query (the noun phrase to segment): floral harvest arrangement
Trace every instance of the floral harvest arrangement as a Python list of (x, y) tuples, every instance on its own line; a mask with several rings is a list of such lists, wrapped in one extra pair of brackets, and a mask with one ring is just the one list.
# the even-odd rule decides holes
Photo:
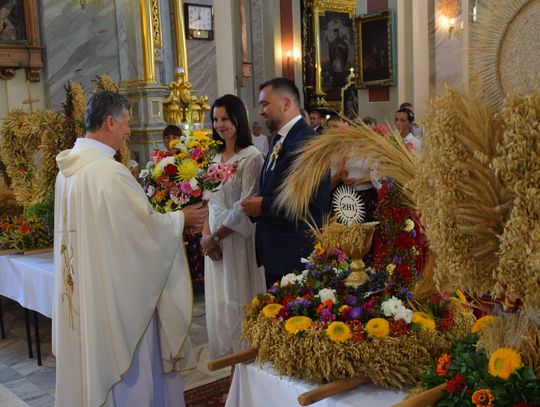
[(21, 216), (5, 217), (0, 222), (0, 250), (9, 249), (24, 250), (49, 247), (53, 242), (53, 234), (48, 231), (44, 223), (35, 215), (25, 216), (27, 215), (19, 215)]
[(143, 187), (151, 203), (156, 210), (163, 213), (173, 211), (208, 198), (207, 193), (214, 191), (236, 173), (238, 168), (238, 163), (230, 164), (212, 163), (220, 142), (212, 139), (205, 130), (194, 130), (182, 135), (180, 139), (170, 141), (171, 148), (168, 152), (155, 149), (151, 154), (151, 160), (140, 174)]
[(410, 291), (403, 291), (387, 271), (371, 272), (366, 282), (362, 286), (355, 288), (345, 285), (345, 279), (349, 274), (350, 261), (346, 253), (337, 248), (325, 248), (318, 242), (308, 259), (303, 259), (305, 271), (288, 274), (266, 292), (257, 295), (247, 307), (244, 325), (244, 335), (250, 345), (259, 349), (258, 358), (262, 360), (270, 360), (280, 374), (321, 382), (362, 375), (368, 377), (375, 383), (383, 386), (413, 384), (431, 363), (433, 355), (450, 348), (452, 338), (463, 336), (468, 333), (474, 319), (473, 315), (462, 312), (461, 306), (455, 306), (449, 295), (436, 294), (426, 306), (422, 307), (409, 301), (411, 297)]
[[(500, 406), (515, 407), (530, 407), (540, 405), (540, 382), (530, 367), (524, 367), (521, 355), (516, 349), (504, 347), (496, 349), (489, 357), (483, 348), (478, 347), (479, 333), (473, 333), (464, 339), (457, 341), (451, 351), (440, 356), (436, 364), (423, 376), (422, 380), (424, 385), (431, 388), (444, 383), (443, 397), (435, 406), (484, 407)], [(487, 316), (478, 320), (473, 328), (487, 323), (486, 318), (494, 318)]]

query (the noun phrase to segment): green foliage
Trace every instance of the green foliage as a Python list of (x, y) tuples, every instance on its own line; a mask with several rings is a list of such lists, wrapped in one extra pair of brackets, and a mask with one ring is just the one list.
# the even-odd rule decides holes
[[(447, 372), (441, 371), (437, 372), (437, 364), (433, 365), (421, 379), (425, 387), (431, 388), (446, 382), (446, 386), (444, 391), (445, 397), (436, 404), (437, 407), (460, 407), (475, 406), (471, 398), (475, 391), (487, 388), (494, 397), (493, 406), (510, 407), (515, 406), (540, 406), (540, 382), (529, 367), (522, 368), (512, 373), (507, 381), (493, 376), (488, 373), (488, 357), (483, 350), (477, 348), (478, 334), (472, 334), (456, 342), (450, 353), (450, 362)], [(461, 380), (462, 385), (455, 385)]]

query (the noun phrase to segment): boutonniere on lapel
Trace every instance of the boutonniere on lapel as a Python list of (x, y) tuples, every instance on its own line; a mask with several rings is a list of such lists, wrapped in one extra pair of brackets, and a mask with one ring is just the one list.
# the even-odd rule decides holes
[(273, 148), (272, 152), (270, 156), (270, 170), (272, 170), (272, 172), (275, 168), (276, 162), (278, 158), (282, 147), (282, 143), (281, 142), (277, 142)]

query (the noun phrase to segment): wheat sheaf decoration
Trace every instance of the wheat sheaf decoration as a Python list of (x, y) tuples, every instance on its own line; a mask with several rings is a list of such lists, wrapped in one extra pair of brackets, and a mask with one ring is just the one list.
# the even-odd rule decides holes
[(288, 217), (297, 221), (307, 218), (310, 199), (316, 192), (320, 182), (332, 165), (332, 161), (343, 157), (356, 158), (371, 157), (373, 161), (377, 163), (377, 173), (391, 178), (397, 183), (405, 187), (404, 191), (407, 199), (412, 200), (412, 195), (406, 187), (406, 183), (415, 176), (419, 159), (401, 142), (401, 138), (398, 133), (390, 132), (386, 137), (363, 125), (352, 125), (327, 132), (322, 136), (313, 138), (298, 150), (300, 157), (296, 159), (289, 172), (287, 181), (283, 183), (276, 201), (277, 207), (284, 211)]

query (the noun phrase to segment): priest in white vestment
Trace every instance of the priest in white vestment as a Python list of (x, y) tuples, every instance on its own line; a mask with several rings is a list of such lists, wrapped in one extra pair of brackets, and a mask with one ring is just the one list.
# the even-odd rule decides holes
[(194, 360), (188, 335), (191, 323), (193, 302), (190, 276), (182, 244), (182, 232), (185, 225), (200, 226), (207, 215), (207, 208), (191, 206), (176, 212), (161, 214), (153, 210), (142, 189), (127, 168), (112, 158), (129, 134), (129, 102), (121, 95), (106, 91), (95, 94), (88, 102), (85, 117), (87, 137), (78, 139), (73, 149), (61, 152), (56, 159), (60, 170), (56, 180), (55, 211), (55, 244), (54, 255), (55, 289), (53, 313), (53, 351), (56, 356), (56, 407), (139, 406), (184, 406), (183, 390), (179, 370), (193, 365)]

